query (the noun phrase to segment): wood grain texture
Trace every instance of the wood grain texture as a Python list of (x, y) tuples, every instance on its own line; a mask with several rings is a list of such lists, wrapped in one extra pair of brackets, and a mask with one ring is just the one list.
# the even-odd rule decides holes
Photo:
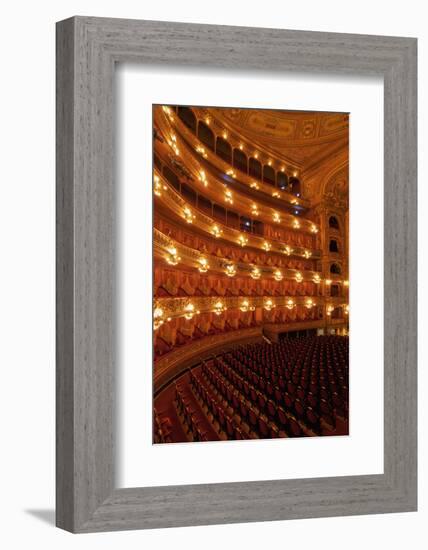
[[(416, 39), (408, 38), (356, 35), (144, 21), (76, 17), (57, 24), (57, 488), (57, 525), (72, 532), (84, 532), (287, 519), (294, 518), (411, 511), (417, 509), (416, 364), (417, 359), (416, 290)], [(167, 487), (114, 489), (115, 432), (114, 411), (115, 325), (115, 212), (113, 103), (114, 62), (217, 68), (221, 70), (324, 72), (359, 75), (383, 75), (385, 92), (385, 281), (385, 308), (384, 475), (359, 476)]]

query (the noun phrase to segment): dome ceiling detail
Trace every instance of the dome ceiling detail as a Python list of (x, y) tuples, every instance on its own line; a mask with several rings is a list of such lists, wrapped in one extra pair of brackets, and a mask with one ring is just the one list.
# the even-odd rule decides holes
[(345, 113), (338, 113), (299, 111), (258, 110), (231, 108), (208, 109), (211, 116), (224, 126), (250, 140), (257, 146), (268, 148), (272, 153), (286, 161), (293, 162), (301, 166), (303, 172), (333, 153), (348, 146), (349, 115)]

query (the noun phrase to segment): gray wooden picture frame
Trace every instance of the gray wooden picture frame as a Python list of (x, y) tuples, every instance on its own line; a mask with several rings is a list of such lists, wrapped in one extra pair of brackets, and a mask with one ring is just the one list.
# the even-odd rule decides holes
[[(298, 518), (413, 511), (417, 509), (417, 207), (417, 41), (412, 38), (390, 37), (82, 17), (74, 17), (57, 23), (57, 398), (56, 493), (57, 526), (73, 532), (85, 532), (292, 519)], [(356, 75), (382, 75), (384, 85), (384, 473), (378, 475), (118, 489), (114, 484), (115, 452), (114, 384), (115, 356), (115, 203), (114, 160), (114, 69), (118, 62), (268, 71), (331, 72)]]

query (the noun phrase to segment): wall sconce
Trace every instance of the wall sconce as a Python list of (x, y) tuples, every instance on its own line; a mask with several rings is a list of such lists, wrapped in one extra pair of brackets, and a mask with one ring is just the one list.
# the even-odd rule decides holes
[(258, 216), (259, 215), (259, 211), (257, 205), (254, 203), (252, 206), (251, 210), (251, 214), (254, 216)]
[(293, 221), (293, 228), (295, 229), (299, 229), (301, 226), (299, 220), (295, 218)]
[(276, 223), (280, 223), (281, 221), (281, 220), (280, 216), (278, 212), (274, 212), (273, 217), (273, 221)]
[(311, 232), (316, 234), (317, 232), (318, 234), (318, 229), (316, 225), (314, 224), (312, 224), (311, 227)]
[(255, 182), (252, 182), (250, 185), (250, 187), (257, 190), (259, 189), (259, 185)]
[(198, 145), (197, 147), (196, 145), (196, 150), (203, 158), (207, 159), (208, 155), (204, 147)]
[(283, 279), (283, 275), (281, 271), (280, 270), (276, 270), (274, 273), (274, 279), (277, 281), (281, 281)]
[(206, 258), (200, 258), (199, 261), (200, 265), (198, 268), (199, 272), (204, 273), (208, 272), (209, 266), (208, 262)]
[(305, 258), (308, 259), (310, 258), (312, 254), (309, 250), (305, 250), (303, 255), (304, 255)]
[(225, 192), (225, 202), (232, 204), (233, 204), (232, 193), (229, 189), (226, 189)]
[(262, 247), (266, 252), (267, 250), (267, 252), (271, 250), (272, 246), (269, 242), (265, 241), (264, 241), (262, 245)]
[(227, 140), (228, 136), (228, 133), (225, 131), (223, 131), (222, 136), (224, 140)]
[(254, 280), (260, 279), (261, 275), (261, 272), (259, 268), (255, 267), (254, 267), (251, 272), (250, 275)]
[(321, 281), (320, 275), (319, 274), (315, 274), (313, 278), (313, 281), (317, 284), (319, 284)]
[(236, 274), (236, 267), (232, 264), (230, 264), (226, 266), (225, 272), (228, 277), (234, 277)]
[(232, 178), (236, 178), (236, 174), (234, 170), (231, 169), (227, 171), (226, 174), (232, 177)]
[(331, 315), (334, 310), (334, 306), (330, 305), (328, 305), (327, 308), (327, 316), (331, 316)]
[(280, 198), (281, 195), (280, 194), (278, 191), (274, 191), (272, 194), (272, 197), (276, 198)]
[(162, 308), (158, 306), (154, 309), (153, 315), (154, 325), (154, 330), (158, 330), (158, 329), (164, 322), (164, 312)]
[(243, 312), (254, 311), (255, 309), (255, 307), (249, 305), (249, 301), (245, 299), (242, 302), (239, 309)]
[(270, 311), (276, 307), (272, 300), (270, 299), (268, 299), (268, 300), (264, 302), (264, 309), (267, 309), (265, 310)]
[(348, 287), (349, 285), (349, 280), (344, 280), (343, 283), (345, 287)]
[(332, 281), (331, 279), (327, 279), (326, 278), (325, 283), (327, 286), (331, 285)]
[(299, 283), (301, 283), (303, 281), (303, 277), (301, 273), (299, 272), (297, 272), (295, 276), (295, 280)]
[(305, 303), (305, 307), (309, 309), (310, 309), (315, 305), (312, 299), (310, 298), (308, 298)]
[(206, 188), (208, 185), (208, 183), (205, 172), (202, 170), (201, 170), (198, 177), (199, 181), (201, 181)]
[(211, 230), (211, 232), (216, 238), (220, 238), (223, 232), (217, 225), (214, 225)]
[(181, 259), (182, 258), (178, 256), (177, 249), (173, 246), (171, 246), (168, 250), (169, 254), (166, 259), (167, 263), (174, 266), (178, 264)]
[(186, 221), (189, 224), (193, 223), (193, 221), (195, 218), (196, 217), (192, 212), (189, 207), (185, 206), (183, 210), (183, 214)]
[(345, 315), (348, 315), (349, 313), (349, 305), (347, 305), (349, 304), (345, 305), (344, 310)]
[(290, 310), (294, 308), (295, 304), (293, 300), (292, 299), (288, 299), (286, 303), (286, 307)]
[(179, 155), (179, 150), (176, 141), (176, 137), (173, 133), (171, 136), (171, 140), (168, 141), (168, 145), (172, 148), (177, 156)]
[(238, 238), (238, 245), (239, 243), (241, 247), (245, 247), (248, 242), (248, 238), (243, 235), (240, 235)]
[(289, 256), (290, 256), (293, 251), (293, 249), (288, 245), (286, 245), (283, 249), (283, 253)]
[(160, 179), (158, 175), (154, 175), (154, 194), (159, 197), (163, 196), (162, 195), (162, 190), (167, 190), (167, 186), (161, 184)]
[(217, 315), (221, 315), (224, 311), (228, 310), (227, 309), (220, 300), (214, 306), (214, 313)]

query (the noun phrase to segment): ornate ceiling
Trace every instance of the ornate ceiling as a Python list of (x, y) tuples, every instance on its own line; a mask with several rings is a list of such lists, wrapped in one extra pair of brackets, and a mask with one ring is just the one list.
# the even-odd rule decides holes
[(226, 108), (207, 109), (213, 118), (233, 132), (238, 133), (250, 140), (257, 146), (269, 150), (277, 157), (299, 166), (302, 172), (312, 169), (333, 155), (347, 150), (349, 139), (349, 115), (345, 113), (315, 112), (307, 111), (290, 111)]

